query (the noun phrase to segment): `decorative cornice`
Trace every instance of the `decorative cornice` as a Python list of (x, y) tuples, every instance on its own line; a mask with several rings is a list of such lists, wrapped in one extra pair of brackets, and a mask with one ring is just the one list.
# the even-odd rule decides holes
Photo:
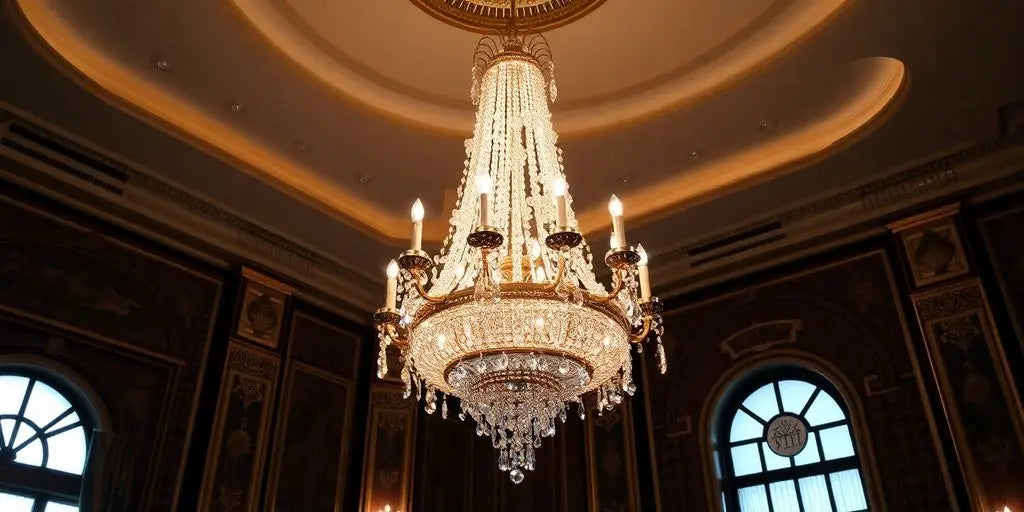
[[(111, 199), (111, 183), (116, 184), (118, 201), (151, 220), (171, 227), (175, 230), (201, 240), (237, 256), (262, 260), (263, 264), (298, 280), (311, 287), (368, 311), (373, 305), (359, 299), (358, 295), (368, 294), (377, 287), (375, 283), (359, 272), (349, 268), (310, 248), (295, 242), (170, 183), (135, 165), (129, 165), (56, 132), (13, 111), (0, 106), (0, 141), (11, 141), (13, 144), (0, 144), (0, 153), (15, 156), (21, 162), (31, 161), (36, 170), (54, 176), (106, 201)], [(193, 215), (201, 226), (197, 229), (180, 221), (182, 211)], [(70, 157), (68, 152), (59, 153), (52, 147), (58, 147), (79, 154), (77, 158)], [(234, 237), (213, 236), (202, 232), (233, 233)], [(31, 140), (12, 132), (14, 128), (35, 140)], [(30, 176), (19, 175), (20, 179), (32, 180)], [(68, 172), (79, 180), (66, 178)], [(99, 187), (103, 192), (91, 189), (90, 185)], [(51, 148), (40, 145), (44, 140)], [(114, 180), (111, 175), (124, 178)]]
[[(693, 288), (707, 280), (724, 278), (730, 274), (717, 271), (710, 278), (700, 273), (712, 268), (716, 269), (800, 243), (806, 243), (873, 220), (879, 220), (893, 213), (926, 201), (947, 196), (1021, 172), (1024, 168), (1024, 138), (1014, 137), (985, 142), (876, 180), (776, 213), (709, 237), (687, 243), (657, 257), (667, 266), (674, 266), (674, 275), (666, 276), (664, 280), (687, 281), (686, 288)], [(880, 222), (877, 227), (885, 228)]]

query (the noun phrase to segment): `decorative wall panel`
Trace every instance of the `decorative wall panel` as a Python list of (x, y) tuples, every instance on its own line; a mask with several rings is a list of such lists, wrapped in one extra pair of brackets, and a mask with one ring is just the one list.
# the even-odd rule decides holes
[[(952, 432), (958, 460), (966, 478), (972, 506), (979, 510), (993, 510), (1008, 505), (1018, 508), (1024, 507), (1024, 492), (1019, 487), (1024, 478), (1024, 413), (1012, 381), (1000, 338), (993, 321), (983, 285), (974, 275), (970, 263), (966, 258), (959, 227), (959, 208), (953, 205), (922, 213), (889, 226), (904, 243), (905, 260), (915, 278), (913, 284), (918, 290), (912, 296), (921, 333), (926, 341), (934, 375), (940, 389), (947, 423)], [(926, 251), (916, 250), (905, 242), (922, 231), (934, 238), (933, 249)], [(949, 272), (938, 272), (924, 281), (915, 277), (932, 268), (957, 269)]]
[(323, 511), (341, 510), (348, 465), (348, 447), (353, 390), (352, 382), (300, 362), (291, 362), (288, 367), (275, 435), (276, 446), (267, 503), (274, 504), (267, 509), (283, 512)]
[(981, 220), (981, 230), (986, 242), (987, 252), (994, 266), (999, 286), (1010, 312), (1019, 347), (1024, 352), (1024, 256), (1024, 236), (1021, 236), (1024, 223), (1024, 206), (1019, 206), (987, 217)]
[(260, 273), (247, 268), (242, 268), (242, 288), (240, 309), (236, 324), (236, 335), (275, 350), (278, 347), (281, 329), (286, 313), (287, 307), (293, 288)]
[(624, 402), (611, 411), (605, 411), (600, 415), (593, 413), (586, 417), (588, 473), (588, 484), (590, 495), (590, 512), (640, 512), (637, 484), (636, 457), (634, 452), (635, 440), (632, 425), (631, 407), (628, 400)]
[(228, 349), (228, 356), (224, 369), (207, 462), (203, 487), (200, 497), (200, 510), (212, 512), (238, 512), (259, 510), (259, 490), (269, 437), (270, 421), (276, 390), (280, 361), (278, 355), (231, 340)]
[(321, 510), (342, 510), (346, 492), (358, 492), (358, 489), (347, 489), (351, 439), (358, 359), (361, 340), (353, 332), (311, 315), (297, 311), (292, 316), (282, 400), (276, 421), (275, 446), (270, 471), (267, 496), (268, 509), (283, 512)]
[(914, 295), (914, 300), (922, 330), (926, 337), (958, 448), (958, 452), (973, 494), (972, 498), (979, 510), (992, 510), (1008, 504), (1019, 509), (1024, 503), (1024, 425), (1019, 398), (1010, 380), (999, 340), (990, 318), (982, 287), (977, 280), (971, 280)]
[(414, 401), (403, 399), (403, 391), (401, 387), (385, 384), (374, 384), (371, 389), (363, 479), (362, 512), (377, 512), (389, 505), (393, 512), (408, 512), (412, 504), (413, 457), (416, 422), (416, 410)]
[(100, 406), (109, 412), (111, 424), (93, 455), (104, 461), (99, 474), (87, 478), (103, 488), (87, 490), (90, 503), (98, 503), (101, 511), (172, 510), (176, 505), (187, 446), (192, 433), (199, 382), (204, 366), (220, 291), (219, 279), (187, 268), (178, 261), (128, 243), (77, 221), (69, 220), (11, 197), (0, 196), (0, 311), (4, 320), (0, 330), (0, 353), (10, 360), (33, 356), (32, 366), (56, 364), (95, 390)]
[(699, 298), (683, 297), (669, 302), (666, 315), (666, 348), (672, 369), (663, 376), (652, 366), (646, 369), (655, 474), (663, 512), (701, 512), (718, 510), (722, 499), (717, 495), (710, 432), (716, 409), (716, 390), (724, 389), (756, 362), (780, 357), (829, 365), (849, 391), (851, 402), (863, 404), (862, 437), (872, 510), (955, 510), (951, 489), (934, 433), (935, 421), (925, 402), (913, 347), (898, 299), (898, 295), (885, 252), (875, 251), (835, 261), (776, 279), (708, 293)]

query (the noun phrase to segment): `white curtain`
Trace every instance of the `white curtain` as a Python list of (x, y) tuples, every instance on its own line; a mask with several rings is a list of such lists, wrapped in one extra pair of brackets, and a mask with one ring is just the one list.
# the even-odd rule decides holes
[(830, 478), (837, 506), (838, 512), (850, 512), (866, 510), (867, 504), (862, 482), (858, 469), (852, 469), (845, 471), (831, 474)]
[(769, 512), (767, 493), (764, 485), (744, 488), (740, 489), (738, 494), (739, 498), (741, 512)]

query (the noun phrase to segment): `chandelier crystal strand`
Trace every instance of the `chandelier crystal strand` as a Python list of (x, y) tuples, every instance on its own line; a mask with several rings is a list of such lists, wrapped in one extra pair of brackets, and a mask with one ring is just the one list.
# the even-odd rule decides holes
[[(661, 346), (660, 302), (655, 298), (638, 296), (637, 267), (641, 254), (629, 246), (612, 248), (604, 257), (614, 276), (611, 289), (596, 281), (591, 250), (580, 235), (569, 188), (564, 186), (565, 225), (560, 225), (554, 183), (566, 179), (548, 104), (556, 96), (550, 52), (542, 36), (529, 36), (525, 41), (513, 33), (497, 39), (485, 37), (478, 46), (472, 76), (471, 98), (478, 109), (472, 138), (466, 141), (466, 154), (456, 202), (442, 248), (433, 258), (415, 245), (398, 257), (398, 283), (389, 282), (386, 306), (374, 314), (379, 336), (378, 376), (388, 374), (386, 351), (392, 346), (401, 352), (400, 377), (408, 395), (424, 400), (424, 411), (448, 417), (448, 395), (459, 399), (459, 418), (476, 421), (476, 434), (489, 437), (498, 453), (498, 467), (518, 484), (536, 464), (536, 449), (567, 419), (569, 404), (576, 404), (578, 417), (585, 418), (584, 396), (593, 393), (599, 415), (635, 392), (630, 347), (640, 348), (650, 333), (658, 337), (659, 367), (664, 371), (664, 350)], [(477, 191), (474, 183), (491, 183)], [(481, 216), (481, 204), (490, 210)]]

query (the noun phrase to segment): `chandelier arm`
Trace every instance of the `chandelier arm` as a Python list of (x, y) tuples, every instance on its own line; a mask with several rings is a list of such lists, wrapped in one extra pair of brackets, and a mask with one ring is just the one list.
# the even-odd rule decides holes
[(564, 253), (560, 251), (559, 256), (557, 272), (555, 277), (551, 284), (546, 288), (549, 290), (554, 290), (560, 285), (564, 278), (565, 272), (565, 258)]
[(606, 303), (616, 298), (623, 288), (624, 284), (623, 271), (618, 269), (614, 270), (614, 286), (610, 293), (606, 295), (594, 294), (589, 292), (585, 292), (587, 298), (593, 302), (602, 303)]
[(386, 333), (393, 341), (390, 343), (401, 350), (405, 350), (410, 346), (408, 333), (408, 329), (398, 327), (393, 324), (387, 324), (385, 327)]
[(639, 343), (645, 340), (650, 333), (652, 326), (652, 321), (651, 317), (645, 315), (643, 318), (643, 326), (640, 332), (636, 333), (637, 334), (630, 333), (629, 338), (630, 343)]
[(439, 304), (445, 302), (449, 298), (447, 294), (440, 296), (432, 296), (427, 292), (422, 283), (422, 278), (423, 274), (418, 270), (412, 270), (412, 274), (416, 289), (421, 298), (433, 304)]

